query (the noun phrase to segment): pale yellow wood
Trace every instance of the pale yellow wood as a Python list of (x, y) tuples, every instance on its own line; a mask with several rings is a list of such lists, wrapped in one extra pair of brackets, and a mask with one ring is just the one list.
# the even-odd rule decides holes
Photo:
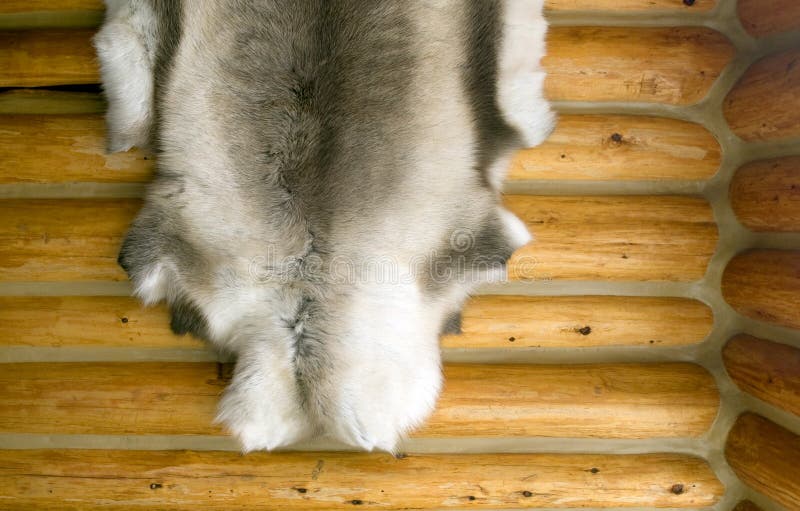
[(800, 136), (800, 109), (798, 105), (800, 98), (800, 49), (795, 49), (763, 58), (750, 67), (724, 100), (724, 116), (735, 134), (747, 141), (777, 140)]
[(760, 231), (800, 232), (800, 156), (754, 161), (744, 166), (737, 171), (730, 185), (730, 197), (731, 205), (740, 222), (751, 230)]
[(701, 180), (710, 178), (718, 171), (721, 157), (720, 147), (713, 135), (697, 124), (665, 118), (613, 115), (561, 115), (555, 130), (541, 146), (519, 152), (511, 164), (508, 177), (510, 181), (531, 179), (598, 180), (665, 180), (670, 179)]
[(141, 204), (139, 200), (125, 199), (96, 199), (92, 200), (0, 200), (0, 281), (125, 281), (127, 276), (117, 263), (118, 251), (127, 228)]
[(175, 336), (169, 329), (170, 320), (166, 307), (162, 305), (146, 308), (133, 297), (85, 296), (48, 297), (44, 296), (13, 296), (0, 298), (0, 345), (47, 347), (119, 347), (142, 348), (183, 348), (202, 349), (204, 344), (190, 336)]
[(738, 0), (737, 5), (738, 14), (743, 27), (752, 35), (758, 37), (774, 34), (790, 30), (800, 29), (800, 3), (796, 0)]
[(701, 302), (678, 298), (621, 297), (611, 296), (560, 296), (556, 297), (496, 296), (476, 296), (468, 301), (463, 311), (462, 334), (442, 338), (442, 346), (450, 348), (506, 348), (547, 347), (640, 346), (674, 346), (700, 343), (711, 330), (713, 319), (710, 308)]
[[(426, 426), (413, 437), (497, 437), (522, 436), (630, 438), (699, 436), (706, 432), (717, 413), (719, 397), (712, 377), (701, 367), (689, 364), (611, 364), (547, 366), (539, 365), (446, 365), (445, 388), (435, 413)], [(0, 432), (56, 434), (131, 434), (220, 435), (224, 432), (212, 424), (220, 394), (229, 380), (229, 367), (214, 363), (146, 363), (31, 363), (2, 365), (0, 373)]]
[(554, 27), (548, 33), (548, 54), (542, 62), (548, 73), (545, 83), (546, 95), (553, 100), (596, 101), (619, 101), (675, 104), (682, 105), (696, 103), (704, 97), (725, 66), (730, 62), (735, 52), (733, 47), (724, 35), (707, 28), (559, 27)]
[[(442, 346), (448, 348), (507, 348), (617, 346), (672, 346), (697, 344), (711, 331), (713, 320), (710, 308), (700, 302), (678, 298), (591, 296), (564, 297), (477, 296), (468, 302), (463, 312), (462, 334), (444, 336)], [(131, 297), (78, 296), (44, 297), (0, 296), (0, 345), (13, 346), (62, 347), (200, 348), (203, 344), (189, 336), (176, 336), (169, 331), (169, 316), (165, 306), (145, 308)]]
[(800, 417), (800, 350), (787, 345), (745, 335), (738, 335), (729, 341), (723, 350), (723, 358), (728, 375), (743, 390), (779, 408), (783, 409)]
[(102, 115), (0, 115), (0, 183), (26, 182), (31, 183), (91, 181), (96, 182), (145, 182), (152, 176), (152, 159), (136, 150), (121, 153), (107, 154), (105, 147), (105, 129)]
[[(642, 280), (692, 281), (702, 277), (716, 244), (717, 232), (710, 206), (702, 199), (666, 196), (570, 197), (508, 196), (507, 203), (528, 225), (538, 241), (518, 251), (508, 265), (513, 279)], [(117, 252), (125, 231), (140, 205), (138, 200), (6, 200), (0, 201), (0, 239), (5, 241), (0, 247), (0, 281), (124, 280), (125, 276), (116, 263)]]
[(94, 49), (90, 43), (95, 31), (91, 29), (48, 29), (27, 31), (0, 31), (0, 87), (26, 87), (56, 85), (90, 84), (99, 83), (99, 76)]
[[(692, 508), (712, 506), (725, 490), (703, 459), (677, 454), (606, 455), (498, 454), (409, 455), (395, 458), (387, 454), (333, 453), (255, 453), (244, 456), (229, 452), (61, 450), (0, 451), (0, 492), (6, 505), (20, 511), (64, 511), (152, 509), (186, 511), (358, 509), (363, 508), (395, 510), (420, 509), (495, 509), (599, 507)], [(682, 484), (683, 492), (672, 491), (676, 484)]]
[(664, 12), (677, 13), (706, 12), (712, 10), (717, 4), (717, 0), (589, 0), (545, 0), (545, 11), (594, 11), (612, 13), (618, 11), (639, 11), (657, 13)]
[(550, 280), (554, 279), (587, 280), (693, 281), (702, 278), (716, 246), (718, 234), (711, 209), (705, 199), (669, 196), (517, 196), (505, 197), (506, 205), (527, 224), (536, 240), (516, 252), (509, 263), (510, 278), (518, 280)]
[(746, 413), (739, 417), (728, 435), (725, 452), (728, 463), (743, 482), (782, 505), (787, 509), (800, 509), (800, 479), (797, 475), (800, 464), (800, 437), (762, 417), (751, 413)]
[(734, 257), (729, 263), (725, 270), (722, 281), (722, 292), (726, 301), (740, 313), (754, 319), (793, 328), (800, 328), (800, 251), (760, 250), (752, 250)]

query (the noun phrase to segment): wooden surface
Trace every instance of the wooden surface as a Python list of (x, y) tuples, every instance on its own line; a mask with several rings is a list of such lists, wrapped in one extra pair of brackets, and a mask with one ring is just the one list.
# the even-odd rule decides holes
[(754, 36), (759, 37), (787, 31), (800, 29), (800, 3), (795, 0), (738, 0), (737, 7), (738, 15), (743, 26), (747, 32)]
[(91, 181), (96, 182), (145, 182), (152, 176), (152, 160), (140, 152), (135, 150), (124, 153), (106, 154), (105, 145), (105, 128), (102, 115), (0, 115), (0, 183), (26, 182), (31, 183)]
[(800, 464), (800, 437), (762, 417), (747, 412), (738, 418), (728, 437), (725, 452), (729, 464), (743, 482), (789, 509), (800, 509), (800, 479), (797, 475)]
[(447, 336), (442, 339), (443, 347), (460, 348), (587, 347), (602, 346), (672, 346), (694, 344), (702, 341), (712, 328), (713, 320), (711, 309), (701, 302), (679, 298), (620, 297), (614, 296), (565, 296), (551, 297), (497, 296), (475, 296), (468, 301), (463, 311), (462, 334), (455, 336)]
[(779, 408), (800, 416), (800, 350), (787, 345), (745, 335), (738, 335), (729, 341), (722, 352), (726, 369), (732, 380), (744, 391)]
[(545, 11), (600, 11), (605, 12), (624, 11), (663, 12), (677, 13), (698, 12), (708, 12), (717, 5), (717, 0), (696, 0), (691, 6), (681, 0), (545, 0)]
[(0, 200), (0, 281), (100, 281), (105, 280), (122, 281), (128, 279), (117, 263), (117, 257), (122, 238), (135, 213), (140, 208), (140, 201), (127, 199), (94, 199), (86, 200)]
[(730, 190), (731, 205), (739, 220), (745, 226), (755, 231), (800, 232), (800, 156), (754, 161), (745, 165), (737, 171), (731, 183)]
[[(626, 455), (493, 454), (479, 455), (409, 455), (398, 459), (385, 454), (325, 453), (250, 454), (244, 457), (230, 452), (61, 450), (17, 451), (0, 451), (0, 493), (6, 496), (3, 501), (17, 510), (41, 510), (146, 509), (185, 510), (280, 509), (284, 510), (376, 508), (393, 510), (408, 509), (493, 509), (603, 507), (674, 508), (711, 506), (725, 490), (704, 461), (684, 455), (666, 454)], [(676, 484), (684, 485), (682, 494), (672, 490)]]
[(518, 152), (509, 170), (508, 180), (541, 179), (589, 180), (663, 180), (672, 179), (701, 180), (710, 178), (718, 171), (721, 157), (719, 145), (713, 135), (698, 124), (665, 118), (615, 115), (561, 115), (555, 130), (541, 146)]
[(726, 301), (741, 314), (757, 320), (794, 328), (800, 328), (800, 251), (752, 250), (739, 255), (731, 260), (725, 270), (722, 281), (722, 292)]
[(734, 55), (734, 48), (723, 35), (707, 28), (555, 27), (550, 30), (548, 38), (548, 55), (542, 60), (548, 73), (545, 83), (546, 96), (553, 100), (598, 101), (615, 101), (661, 103), (684, 105), (696, 103), (704, 97), (722, 70)]
[(0, 14), (13, 13), (36, 12), (55, 12), (78, 11), (97, 11), (104, 10), (103, 0), (4, 0), (0, 5)]
[(711, 209), (706, 201), (698, 198), (667, 196), (505, 196), (505, 202), (528, 226), (535, 238), (534, 242), (517, 251), (509, 263), (509, 278), (523, 280), (549, 280), (553, 279), (588, 280), (692, 281), (702, 278), (717, 241), (717, 230)]
[[(535, 347), (640, 346), (658, 347), (697, 344), (711, 331), (713, 320), (710, 308), (701, 302), (678, 298), (621, 297), (607, 296), (543, 297), (505, 296), (475, 296), (467, 304), (463, 313), (462, 335), (444, 336), (442, 346), (448, 348), (499, 348), (514, 349)], [(0, 298), (0, 345), (12, 346), (61, 347), (200, 348), (204, 345), (190, 336), (175, 336), (169, 329), (169, 318), (165, 306), (146, 308), (132, 297), (80, 296), (41, 297), (7, 296)]]
[[(723, 35), (706, 28), (679, 28), (555, 27), (549, 31), (548, 55), (543, 61), (548, 73), (546, 88), (548, 96), (555, 100), (637, 101), (677, 104), (691, 104), (702, 98), (733, 55), (733, 48)], [(99, 77), (90, 40), (93, 30), (75, 29), (3, 33), (0, 39), (0, 86), (21, 86), (98, 83)]]
[(796, 49), (766, 57), (752, 65), (724, 100), (723, 109), (725, 117), (734, 133), (746, 141), (776, 140), (800, 136), (800, 108), (796, 107), (800, 85), (800, 50)]
[(0, 31), (0, 87), (29, 87), (55, 85), (88, 84), (99, 83), (99, 76), (95, 58), (95, 53), (90, 41), (95, 31), (91, 29), (48, 29), (29, 31)]
[[(445, 369), (445, 390), (429, 423), (413, 437), (503, 437), (516, 436), (634, 438), (698, 436), (706, 432), (717, 413), (719, 397), (712, 377), (701, 367), (689, 364), (666, 364), (520, 365), (447, 365)], [(110, 434), (221, 435), (222, 431), (212, 423), (220, 393), (228, 382), (230, 368), (216, 363), (162, 363), (158, 362), (124, 363), (63, 363), (4, 364), (0, 373), (0, 432), (56, 434)]]
[[(710, 206), (702, 199), (665, 196), (569, 197), (507, 196), (507, 203), (528, 225), (538, 241), (518, 251), (509, 264), (512, 278), (520, 279), (639, 280), (664, 280), (691, 281), (702, 277), (717, 242), (717, 232)], [(6, 241), (0, 247), (0, 279), (11, 281), (125, 280), (124, 272), (115, 263), (122, 237), (141, 202), (131, 199), (92, 199), (86, 200), (0, 200), (0, 239)]]

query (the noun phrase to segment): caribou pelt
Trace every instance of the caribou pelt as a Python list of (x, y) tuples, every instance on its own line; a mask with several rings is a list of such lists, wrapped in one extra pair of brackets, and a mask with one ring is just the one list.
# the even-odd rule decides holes
[(501, 205), (499, 189), (513, 150), (541, 143), (555, 120), (542, 91), (545, 23), (540, 0), (107, 0), (106, 21), (95, 39), (107, 101), (108, 148), (115, 152), (145, 146), (157, 154), (157, 174), (122, 246), (119, 261), (131, 279), (137, 296), (149, 304), (165, 300), (171, 309), (173, 331), (192, 334), (237, 357), (233, 378), (220, 401), (218, 419), (240, 442), (244, 451), (274, 449), (320, 435), (360, 448), (393, 451), (405, 434), (421, 424), (433, 409), (442, 384), (439, 333), (458, 329), (460, 307), (475, 284), (505, 279), (505, 264), (513, 251), (531, 240), (525, 225)]

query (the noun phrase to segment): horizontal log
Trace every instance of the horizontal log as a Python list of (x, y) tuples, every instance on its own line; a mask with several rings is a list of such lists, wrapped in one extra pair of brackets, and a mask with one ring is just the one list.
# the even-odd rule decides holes
[(665, 180), (670, 179), (701, 180), (708, 179), (716, 173), (720, 165), (721, 153), (719, 145), (713, 135), (697, 124), (671, 119), (640, 116), (605, 115), (561, 115), (555, 130), (541, 146), (519, 152), (512, 163), (509, 172), (508, 180), (541, 179), (589, 180)]
[(800, 86), (800, 50), (794, 49), (761, 59), (750, 67), (725, 98), (723, 105), (724, 116), (735, 134), (746, 141), (778, 140), (800, 136), (800, 112), (797, 91)]
[[(701, 367), (689, 364), (613, 364), (553, 366), (547, 365), (468, 365), (454, 364), (445, 366), (445, 389), (433, 416), (415, 437), (596, 437), (613, 438), (696, 437), (706, 432), (716, 415), (720, 399), (712, 377)], [(151, 435), (155, 434), (196, 435), (222, 435), (224, 431), (212, 424), (218, 399), (229, 378), (229, 367), (214, 363), (142, 363), (24, 363), (3, 365), (0, 374), (0, 433)]]
[[(476, 296), (469, 301), (462, 314), (462, 334), (444, 336), (442, 346), (448, 348), (501, 348), (617, 346), (672, 346), (700, 343), (712, 329), (713, 319), (710, 308), (701, 302), (679, 298), (616, 297), (610, 296), (548, 297), (503, 296)], [(131, 297), (81, 296), (44, 297), (8, 296), (0, 298), (0, 345), (14, 346), (61, 347), (84, 346), (150, 348), (201, 348), (203, 344), (189, 336), (175, 336), (169, 329), (168, 314), (164, 306), (145, 308)]]
[[(542, 146), (519, 152), (510, 169), (508, 180), (545, 179), (591, 180), (663, 180), (670, 179), (703, 180), (715, 175), (720, 163), (720, 148), (714, 136), (697, 124), (665, 118), (601, 115), (565, 115), (560, 118), (556, 130)], [(101, 115), (44, 115), (0, 115), (0, 183), (27, 182), (37, 183), (82, 181), (99, 182), (145, 182), (151, 177), (153, 161), (139, 151), (108, 155), (105, 151), (105, 128)]]
[(103, 0), (4, 0), (0, 5), (0, 14), (23, 13), (58, 12), (81, 11), (100, 11), (104, 10)]
[(738, 387), (760, 399), (796, 415), (800, 416), (800, 349), (786, 345), (745, 335), (739, 335), (730, 340), (723, 350), (723, 357), (728, 374)]
[(751, 413), (745, 413), (739, 417), (728, 436), (725, 452), (728, 463), (743, 482), (789, 509), (800, 509), (800, 480), (797, 476), (797, 469), (800, 464), (800, 437), (762, 417)]
[(751, 162), (739, 169), (732, 180), (730, 188), (730, 198), (732, 207), (741, 223), (750, 229), (756, 231), (800, 232), (800, 156), (795, 156)]
[(0, 115), (0, 183), (35, 183), (88, 181), (95, 182), (145, 182), (152, 176), (152, 161), (138, 150), (121, 153), (107, 154), (105, 147), (105, 125), (101, 115)]
[(752, 250), (734, 257), (729, 263), (724, 272), (722, 282), (722, 292), (726, 301), (741, 314), (754, 319), (793, 328), (800, 328), (800, 251), (760, 250)]
[(717, 0), (697, 0), (693, 1), (673, 0), (545, 0), (545, 11), (596, 11), (601, 12), (630, 11), (639, 11), (653, 13), (667, 12), (672, 13), (683, 13), (706, 12), (712, 10), (717, 4)]
[[(678, 104), (690, 104), (701, 100), (733, 55), (733, 48), (724, 36), (708, 28), (677, 28), (555, 27), (550, 30), (548, 38), (548, 55), (543, 61), (548, 74), (545, 86), (548, 96), (556, 100), (603, 101), (636, 101)], [(72, 30), (46, 30), (6, 33), (0, 37), (0, 86), (22, 86), (97, 83), (99, 78), (91, 42), (92, 30), (76, 29)]]
[(690, 281), (702, 278), (717, 242), (718, 234), (712, 211), (706, 201), (698, 198), (665, 196), (505, 196), (506, 203), (528, 226), (535, 240), (515, 253), (509, 263), (509, 278), (517, 280), (597, 280)]
[[(692, 281), (702, 277), (716, 244), (717, 232), (711, 209), (705, 200), (686, 197), (555, 197), (507, 196), (507, 203), (528, 225), (538, 241), (518, 251), (509, 263), (511, 278), (532, 280), (553, 279), (673, 280)], [(125, 280), (125, 275), (116, 263), (117, 252), (123, 235), (140, 203), (136, 200), (6, 200), (0, 201), (0, 238), (6, 241), (0, 248), (0, 280), (14, 281)]]
[(696, 103), (704, 97), (723, 69), (731, 60), (735, 52), (733, 47), (723, 35), (708, 28), (558, 27), (549, 31), (548, 54), (542, 62), (548, 73), (545, 83), (546, 96), (553, 100), (646, 102), (684, 105)]
[(253, 453), (243, 457), (231, 452), (62, 450), (0, 451), (0, 489), (5, 504), (17, 510), (124, 510), (144, 508), (178, 511), (185, 510), (277, 509), (288, 510), (377, 508), (390, 510), (411, 509), (473, 509), (613, 507), (662, 508), (707, 507), (718, 501), (724, 490), (704, 460), (677, 454), (614, 455), (498, 454), (407, 455), (397, 458), (384, 454), (342, 453)]
[(442, 339), (442, 346), (451, 348), (589, 347), (623, 345), (628, 346), (672, 346), (694, 344), (702, 341), (712, 328), (713, 318), (710, 308), (701, 302), (679, 298), (622, 297), (612, 296), (578, 296), (538, 297), (516, 296), (477, 296), (468, 301), (462, 313), (462, 334), (455, 336), (447, 336)]
[(800, 29), (800, 3), (795, 0), (738, 0), (737, 7), (739, 19), (747, 32), (754, 36), (759, 37), (775, 34), (787, 31)]
[(91, 44), (91, 39), (95, 31), (91, 29), (48, 29), (27, 31), (0, 31), (0, 87), (26, 87), (83, 84), (99, 83), (99, 75), (94, 50)]

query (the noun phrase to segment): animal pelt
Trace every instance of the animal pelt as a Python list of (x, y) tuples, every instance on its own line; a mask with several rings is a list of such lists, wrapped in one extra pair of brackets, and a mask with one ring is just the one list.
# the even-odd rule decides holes
[(551, 130), (554, 118), (542, 92), (545, 23), (540, 0), (107, 0), (106, 21), (95, 39), (108, 106), (108, 148), (114, 152), (145, 145), (157, 153), (157, 174), (118, 256), (140, 299), (149, 304), (165, 300), (171, 308), (173, 331), (193, 334), (238, 357), (232, 381), (220, 401), (218, 419), (241, 441), (244, 451), (279, 448), (313, 436), (327, 436), (361, 448), (393, 450), (403, 435), (422, 423), (433, 409), (442, 384), (438, 335), (445, 329), (457, 329), (460, 306), (477, 283), (504, 279), (507, 258), (530, 239), (527, 228), (501, 205), (499, 188), (513, 150), (540, 143)]

